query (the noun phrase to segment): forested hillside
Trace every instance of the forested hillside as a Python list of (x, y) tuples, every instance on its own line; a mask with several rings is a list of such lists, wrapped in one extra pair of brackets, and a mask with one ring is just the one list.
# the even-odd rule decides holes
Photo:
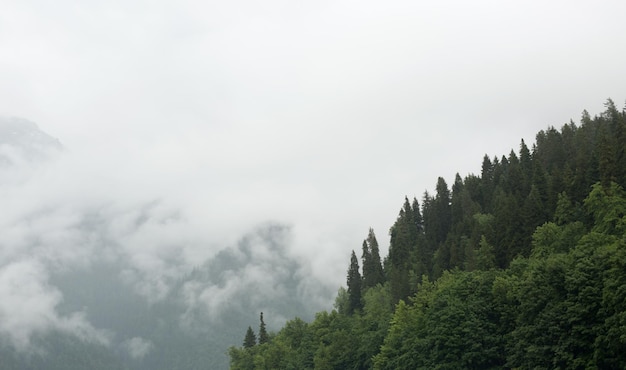
[[(251, 312), (261, 305), (272, 319), (277, 316), (290, 317), (296, 314), (312, 318), (315, 312), (306, 303), (306, 298), (297, 293), (301, 279), (297, 277), (298, 262), (285, 253), (288, 229), (277, 225), (268, 225), (252, 232), (232, 247), (226, 248), (178, 280), (165, 298), (156, 302), (148, 302), (120, 279), (123, 263), (96, 262), (88, 268), (54, 274), (49, 282), (64, 292), (63, 301), (57, 306), (60, 314), (70, 314), (83, 308), (94, 325), (103, 329), (103, 338), (90, 338), (82, 331), (77, 334), (61, 329), (34, 333), (22, 347), (15, 346), (4, 332), (0, 336), (0, 370), (85, 369), (169, 370), (178, 369), (228, 369), (227, 348), (239, 341), (236, 323), (252, 320), (259, 315)], [(226, 282), (234, 276), (245, 276), (247, 268), (264, 272), (262, 265), (281, 269), (272, 273), (271, 281), (280, 281), (281, 285), (270, 291), (251, 283), (241, 290)], [(185, 298), (201, 296), (202, 289), (209, 289), (216, 286), (227, 286), (230, 294), (222, 312), (210, 311), (201, 304), (189, 305)], [(107, 235), (93, 226), (85, 231)], [(0, 315), (6, 326), (16, 323)], [(107, 223), (104, 219), (92, 223), (98, 225)], [(42, 303), (32, 301), (32, 307)], [(219, 303), (215, 296), (212, 302)]]
[(480, 175), (456, 176), (451, 188), (442, 177), (437, 180), (435, 194), (426, 192), (420, 200), (406, 198), (397, 219), (389, 231), (390, 243), (388, 256), (381, 260), (375, 232), (370, 229), (360, 251), (353, 251), (347, 272), (347, 289), (340, 289), (332, 312), (319, 312), (313, 322), (308, 323), (298, 318), (288, 321), (283, 328), (258, 343), (250, 327), (244, 347), (229, 350), (232, 369), (389, 369), (591, 368), (626, 369), (626, 158), (626, 111), (617, 109), (612, 100), (607, 100), (605, 112), (593, 118), (584, 110), (580, 124), (571, 122), (558, 129), (551, 127), (538, 133), (534, 144), (520, 143), (518, 150), (499, 157), (484, 156)]

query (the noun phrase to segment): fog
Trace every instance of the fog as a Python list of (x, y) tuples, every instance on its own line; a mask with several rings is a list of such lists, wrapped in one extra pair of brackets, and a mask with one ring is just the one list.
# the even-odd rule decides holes
[(0, 298), (0, 333), (18, 348), (28, 348), (32, 334), (58, 329), (97, 343), (122, 343), (133, 358), (144, 358), (156, 345), (138, 333), (121, 334), (94, 322), (93, 308), (77, 305), (54, 279), (97, 270), (100, 265), (118, 285), (150, 305), (171, 300), (182, 303), (177, 312), (181, 327), (218, 320), (240, 303), (240, 310), (275, 310), (267, 318), (276, 329), (290, 312), (269, 307), (271, 301), (301, 302), (309, 312), (331, 308), (334, 293), (344, 282), (351, 249), (358, 249), (372, 226), (385, 253), (389, 230), (406, 196), (419, 198), (442, 176), (451, 184), (455, 174), (479, 173), (483, 154), (499, 156), (517, 148), (522, 138), (531, 144), (537, 131), (578, 119), (583, 109), (597, 115), (609, 96), (621, 107), (624, 101), (626, 50), (625, 4), (619, 1), (495, 2), (326, 1), (305, 3), (283, 1), (183, 2), (6, 1), (0, 13), (0, 114), (5, 125), (22, 116), (51, 136), (25, 149), (13, 139), (0, 142), (0, 191), (4, 208), (0, 215)]
[[(5, 180), (0, 187), (5, 202), (0, 220), (0, 262), (0, 314), (4, 318), (0, 324), (0, 334), (20, 350), (28, 350), (31, 335), (53, 330), (71, 333), (82, 339), (110, 345), (116, 334), (112, 318), (104, 327), (92, 324), (90, 315), (99, 320), (115, 313), (97, 313), (101, 308), (92, 306), (98, 302), (118, 310), (128, 309), (124, 297), (116, 297), (115, 290), (127, 289), (150, 305), (168, 300), (179, 306), (178, 325), (185, 330), (198, 330), (199, 323), (204, 322), (205, 331), (221, 321), (226, 311), (252, 316), (263, 310), (271, 314), (268, 324), (276, 328), (289, 318), (290, 310), (281, 310), (280, 306), (297, 304), (304, 316), (332, 306), (333, 294), (342, 282), (322, 275), (332, 269), (314, 272), (315, 265), (305, 261), (308, 254), (298, 250), (293, 226), (267, 221), (255, 223), (255, 218), (244, 214), (241, 219), (219, 220), (205, 217), (209, 213), (194, 204), (196, 197), (188, 193), (187, 198), (156, 196), (163, 188), (123, 181), (129, 173), (106, 172), (92, 164), (88, 165), (73, 152), (60, 147), (57, 140), (47, 136), (31, 122), (2, 117), (0, 123), (10, 134), (3, 145), (11, 150), (1, 171)], [(153, 348), (149, 340), (133, 336), (122, 341), (133, 358), (142, 358)], [(81, 302), (81, 290), (91, 290), (96, 296)], [(40, 136), (48, 139), (33, 145), (23, 144), (30, 138)], [(10, 130), (11, 125), (25, 123), (27, 128), (22, 132)], [(45, 153), (46, 157), (34, 157), (31, 152)], [(235, 223), (230, 228), (224, 222)], [(148, 186), (145, 191), (137, 186)]]

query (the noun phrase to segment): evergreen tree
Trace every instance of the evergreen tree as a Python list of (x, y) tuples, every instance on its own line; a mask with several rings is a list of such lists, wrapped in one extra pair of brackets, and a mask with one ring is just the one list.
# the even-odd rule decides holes
[(367, 240), (364, 240), (362, 244), (362, 254), (361, 258), (362, 264), (362, 269), (363, 273), (362, 274), (363, 282), (362, 286), (364, 290), (371, 286), (370, 280), (372, 276), (371, 265), (371, 252)]
[(563, 187), (562, 180), (561, 169), (553, 169), (553, 175), (548, 179), (543, 166), (540, 161), (533, 161), (533, 172), (531, 186), (531, 192), (533, 185), (537, 189), (541, 201), (544, 205), (544, 214), (547, 219), (551, 218), (556, 206), (557, 194), (561, 192)]
[(436, 252), (434, 256), (433, 277), (439, 277), (442, 272), (450, 268), (450, 260), (452, 241), (445, 242), (452, 225), (451, 200), (451, 194), (446, 182), (442, 177), (438, 177), (436, 189), (437, 193), (432, 203), (432, 210), (428, 214), (424, 211), (424, 217), (426, 236), (432, 247)]
[(412, 250), (416, 249), (418, 233), (417, 227), (414, 221), (414, 213), (407, 197), (396, 221), (390, 230), (389, 265), (388, 279), (389, 279), (394, 304), (402, 299), (406, 299), (411, 293), (411, 289), (409, 281), (409, 274), (411, 270), (411, 260)]
[(455, 181), (452, 187), (451, 206), (451, 224), (454, 226), (458, 226), (463, 220), (464, 216), (463, 207), (463, 203), (461, 200), (461, 196), (464, 189), (464, 184), (458, 172), (455, 176)]
[[(457, 174), (451, 194), (442, 178), (438, 180), (436, 197), (425, 193), (421, 211), (416, 199), (411, 205), (407, 197), (390, 232), (390, 247), (384, 265), (387, 282), (374, 286), (374, 261), (380, 261), (378, 246), (372, 229), (363, 243), (363, 276), (359, 276), (359, 265), (353, 250), (348, 275), (348, 289), (339, 289), (335, 311), (318, 313), (313, 324), (287, 325), (271, 342), (252, 351), (230, 349), (232, 368), (318, 369), (412, 369), (441, 368), (458, 369), (527, 368), (626, 369), (626, 288), (626, 193), (623, 182), (626, 165), (620, 165), (625, 146), (626, 112), (617, 110), (609, 100), (606, 113), (592, 118), (584, 111), (581, 127), (567, 123), (560, 132), (552, 127), (539, 133), (531, 153), (522, 140), (518, 158), (514, 151), (500, 159), (484, 157), (482, 177), (469, 176), (463, 181)], [(418, 281), (422, 261), (437, 279)], [(360, 315), (345, 315), (358, 310)]]
[(578, 219), (580, 219), (579, 214), (578, 216), (579, 211), (575, 205), (571, 201), (566, 192), (558, 193), (558, 199), (554, 216), (554, 222), (558, 225), (563, 225), (574, 222)]
[(412, 204), (413, 218), (413, 222), (415, 225), (416, 229), (418, 233), (419, 234), (423, 233), (423, 219), (420, 210), (419, 204), (416, 198), (414, 198)]
[(491, 200), (495, 184), (494, 183), (494, 166), (487, 154), (484, 155), (481, 171), (481, 196), (480, 201), (484, 210), (489, 211), (491, 206)]
[(446, 182), (442, 177), (439, 177), (437, 182), (436, 189), (437, 193), (434, 201), (435, 213), (435, 231), (434, 229), (437, 244), (444, 242), (451, 227), (451, 196), (450, 191)]
[(375, 286), (384, 282), (384, 277), (378, 244), (373, 229), (370, 228), (367, 239), (363, 243), (363, 252), (362, 256), (363, 268), (363, 288), (364, 290)]
[(351, 260), (350, 265), (347, 276), (348, 306), (347, 310), (349, 314), (353, 314), (355, 311), (360, 309), (362, 305), (361, 300), (361, 282), (362, 282), (357, 258), (355, 253), (353, 249), (351, 256)]
[(521, 195), (527, 195), (530, 190), (530, 186), (532, 178), (533, 173), (533, 169), (531, 155), (530, 151), (522, 138), (520, 145), (520, 154), (519, 159), (521, 174), (522, 184)]
[(478, 250), (475, 253), (476, 268), (480, 270), (488, 270), (492, 268), (496, 267), (495, 260), (495, 256), (493, 247), (487, 241), (484, 235), (481, 238)]
[(422, 200), (423, 233), (422, 240), (419, 251), (421, 252), (422, 256), (418, 256), (418, 263), (424, 264), (426, 268), (424, 273), (430, 278), (433, 278), (433, 269), (435, 253), (438, 246), (435, 240), (434, 226), (433, 223), (435, 210), (434, 203), (435, 205), (434, 198), (425, 190)]
[(608, 187), (610, 183), (617, 180), (616, 175), (617, 169), (616, 156), (617, 158), (616, 146), (612, 144), (612, 133), (608, 132), (608, 129), (603, 126), (601, 132), (600, 141), (598, 146), (599, 164), (600, 179), (603, 186)]
[(255, 346), (256, 344), (256, 336), (254, 332), (250, 326), (249, 326), (245, 335), (245, 337), (243, 343), (243, 347), (246, 348), (251, 348)]
[(498, 267), (506, 267), (510, 261), (517, 253), (511, 255), (510, 251), (515, 242), (515, 237), (518, 224), (520, 220), (517, 216), (519, 209), (517, 198), (510, 194), (507, 194), (502, 188), (498, 187), (494, 192), (493, 203), (493, 227), (494, 235), (493, 240), (488, 240), (495, 248), (496, 263)]
[(259, 344), (263, 344), (268, 342), (269, 340), (269, 336), (266, 330), (266, 325), (264, 321), (263, 314), (261, 311), (260, 315), (260, 319), (259, 336), (258, 340)]
[[(493, 191), (495, 192), (496, 187), (500, 187), (506, 186), (508, 166), (508, 161), (504, 155), (499, 160), (498, 157), (494, 157), (493, 162)], [(490, 212), (493, 212), (493, 202), (484, 206), (486, 210), (490, 210)], [(494, 195), (492, 194), (491, 198), (484, 200), (487, 202), (492, 202)]]
[(383, 284), (385, 280), (380, 254), (379, 246), (376, 237), (372, 228), (370, 228), (368, 235), (367, 241), (370, 249), (371, 255), (371, 263), (373, 275), (371, 281), (374, 286), (378, 284)]
[(517, 197), (521, 196), (525, 196), (527, 192), (519, 159), (515, 152), (512, 149), (509, 154), (508, 161), (507, 182), (505, 190), (510, 193)]
[(424, 221), (420, 209), (420, 205), (415, 197), (412, 204), (413, 216), (413, 221), (417, 232), (415, 242), (414, 240), (415, 245), (411, 250), (410, 260), (412, 265), (414, 278), (418, 281), (410, 283), (414, 289), (421, 280), (423, 276), (429, 276), (432, 266), (432, 257), (433, 253), (429, 251), (425, 238), (424, 229)]

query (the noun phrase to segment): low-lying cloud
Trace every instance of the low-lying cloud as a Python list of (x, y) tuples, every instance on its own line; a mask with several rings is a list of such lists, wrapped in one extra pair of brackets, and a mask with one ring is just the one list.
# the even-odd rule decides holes
[(93, 327), (86, 318), (84, 312), (74, 312), (70, 315), (64, 316), (57, 313), (56, 308), (63, 298), (62, 293), (56, 287), (49, 285), (46, 267), (36, 260), (21, 260), (2, 264), (0, 268), (0, 310), (0, 336), (7, 339), (19, 350), (28, 350), (32, 334), (44, 334), (49, 331), (54, 330), (73, 334), (84, 340), (105, 344), (109, 343), (108, 333)]
[[(64, 301), (63, 287), (53, 285), (53, 277), (89, 271), (101, 265), (112, 266), (110, 279), (122, 284), (151, 305), (173, 299), (181, 304), (179, 324), (185, 328), (194, 328), (198, 321), (218, 322), (221, 315), (233, 310), (255, 312), (261, 309), (272, 312), (270, 324), (277, 325), (286, 320), (272, 302), (281, 302), (295, 307), (297, 301), (306, 302), (310, 310), (328, 308), (334, 290), (341, 283), (315, 274), (304, 253), (296, 245), (296, 237), (290, 225), (261, 220), (258, 215), (241, 217), (240, 224), (228, 225), (240, 209), (224, 212), (227, 221), (217, 223), (213, 220), (197, 219), (202, 213), (217, 215), (219, 211), (203, 212), (196, 202), (196, 194), (168, 198), (166, 193), (157, 198), (158, 189), (148, 189), (143, 197), (133, 183), (127, 184), (109, 168), (82, 167), (77, 164), (88, 164), (75, 158), (77, 154), (66, 150), (44, 160), (24, 159), (3, 169), (3, 175), (20, 174), (20, 183), (0, 183), (0, 191), (6, 201), (0, 220), (0, 313), (0, 332), (18, 349), (27, 349), (32, 335), (54, 330), (71, 333), (82, 339), (108, 344), (116, 336), (105, 328), (99, 328), (90, 323), (90, 306), (70, 311), (58, 309)], [(138, 336), (124, 342), (132, 358), (143, 358), (153, 346)], [(89, 188), (96, 180), (82, 176), (84, 168), (88, 174), (99, 174), (115, 184), (107, 191)], [(94, 294), (100, 294), (95, 281)]]

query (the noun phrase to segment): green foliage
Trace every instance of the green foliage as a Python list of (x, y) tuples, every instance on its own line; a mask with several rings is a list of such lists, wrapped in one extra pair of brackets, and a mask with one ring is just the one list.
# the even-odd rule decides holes
[(372, 359), (378, 353), (390, 326), (390, 322), (393, 312), (393, 305), (389, 285), (380, 285), (367, 290), (364, 296), (364, 303), (363, 314), (358, 320), (355, 333), (359, 343), (356, 356), (359, 360), (359, 367), (370, 369), (373, 365)]
[(363, 262), (363, 289), (367, 289), (375, 286), (384, 283), (384, 276), (379, 247), (373, 228), (370, 228), (367, 239), (363, 243), (362, 264)]
[(346, 315), (348, 314), (349, 299), (347, 290), (343, 287), (338, 288), (337, 296), (335, 297), (334, 308), (335, 310), (340, 313)]
[(230, 347), (228, 352), (230, 359), (230, 370), (251, 370), (255, 369), (254, 358), (254, 353), (251, 349), (247, 348), (242, 349), (234, 347)]
[(574, 222), (580, 218), (580, 211), (578, 207), (572, 203), (566, 192), (562, 192), (557, 195), (558, 198), (554, 215), (554, 220), (557, 224), (561, 225), (569, 223)]
[(263, 315), (263, 311), (260, 314), (260, 319), (259, 334), (258, 341), (260, 345), (267, 343), (269, 340), (269, 336), (266, 329), (266, 325), (264, 321)]
[(409, 283), (409, 274), (412, 268), (411, 261), (412, 251), (418, 249), (418, 237), (420, 233), (415, 217), (416, 213), (409, 202), (407, 197), (396, 221), (390, 230), (389, 265), (389, 270), (387, 273), (390, 284), (393, 300), (396, 302), (402, 299), (405, 299), (413, 292)]
[(484, 235), (480, 239), (479, 249), (475, 252), (476, 268), (482, 270), (487, 270), (496, 267), (496, 263), (494, 249), (492, 245), (488, 243)]
[(434, 283), (422, 284), (410, 307), (403, 303), (399, 304), (394, 315), (389, 333), (379, 355), (375, 356), (375, 369), (430, 369), (437, 368), (460, 369), (484, 369), (501, 366), (504, 362), (504, 354), (503, 328), (508, 326), (502, 322), (503, 315), (497, 301), (493, 297), (493, 283), (499, 272), (487, 271), (445, 273)]
[[(533, 368), (622, 368), (626, 359), (611, 343), (620, 343), (619, 336), (612, 337), (611, 331), (619, 331), (619, 325), (607, 324), (626, 309), (626, 300), (621, 300), (617, 305), (610, 308), (616, 302), (604, 300), (609, 290), (613, 295), (616, 280), (625, 283), (626, 272), (623, 268), (623, 261), (617, 259), (618, 245), (614, 236), (593, 231), (581, 237), (572, 238), (567, 235), (569, 225), (559, 227), (550, 223), (536, 233), (535, 242), (538, 253), (534, 254), (525, 270), (518, 277), (518, 283), (514, 293), (519, 304), (516, 327), (510, 334), (510, 348), (509, 365), (514, 367)], [(573, 248), (568, 248), (573, 240), (577, 240)], [(618, 342), (604, 341), (609, 337)], [(574, 226), (575, 230), (580, 231), (580, 226)]]
[[(416, 200), (411, 204), (407, 198), (390, 232), (389, 254), (385, 259), (385, 282), (374, 267), (378, 245), (372, 230), (363, 244), (363, 280), (358, 274), (358, 262), (353, 251), (348, 276), (348, 290), (340, 288), (333, 312), (320, 312), (310, 325), (300, 321), (289, 321), (271, 342), (248, 350), (231, 348), (231, 364), (250, 364), (251, 357), (255, 368), (300, 369), (469, 369), (626, 368), (626, 191), (626, 160), (625, 150), (626, 114), (609, 101), (603, 114), (592, 118), (585, 111), (580, 127), (570, 122), (559, 131), (553, 127), (538, 133), (531, 151), (523, 140), (520, 145), (519, 157), (513, 150), (506, 156), (483, 159), (481, 176), (456, 177), (451, 193), (442, 177), (438, 179), (435, 196), (424, 194), (421, 210)], [(358, 290), (356, 281), (363, 282)]]
[(347, 288), (348, 300), (347, 313), (352, 314), (356, 311), (361, 309), (362, 305), (361, 298), (362, 291), (361, 290), (362, 279), (359, 271), (359, 267), (357, 258), (353, 249), (351, 256), (351, 260), (347, 275)]
[(623, 189), (617, 184), (612, 182), (606, 186), (598, 184), (593, 185), (591, 192), (584, 202), (585, 207), (594, 219), (594, 230), (601, 233), (612, 234), (623, 234), (626, 230), (626, 195)]
[(246, 348), (251, 348), (255, 346), (256, 344), (257, 339), (255, 334), (251, 327), (249, 326), (246, 332), (243, 343), (243, 347)]
[(600, 258), (606, 261), (606, 265), (603, 276), (603, 280), (601, 304), (598, 313), (602, 319), (594, 345), (594, 360), (599, 368), (626, 368), (626, 356), (623, 350), (626, 345), (626, 277), (626, 240), (622, 234), (621, 240), (608, 245), (598, 252)]

